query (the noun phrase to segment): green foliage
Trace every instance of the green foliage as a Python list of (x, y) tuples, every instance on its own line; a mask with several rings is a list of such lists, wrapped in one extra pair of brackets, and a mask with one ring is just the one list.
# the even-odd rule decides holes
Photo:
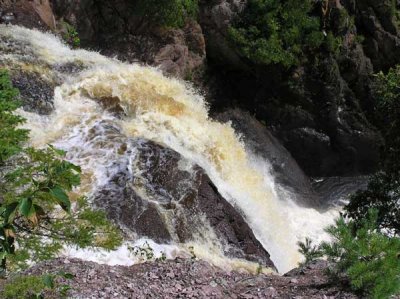
[(17, 128), (17, 126), (23, 123), (24, 119), (18, 115), (14, 115), (12, 112), (20, 106), (19, 102), (17, 101), (18, 91), (17, 89), (13, 88), (6, 71), (0, 69), (0, 145), (0, 167), (4, 165), (5, 161), (14, 155), (20, 152), (22, 144), (28, 140), (28, 131)]
[(46, 286), (42, 277), (34, 275), (28, 276), (20, 276), (13, 279), (5, 285), (3, 295), (5, 299), (35, 299), (40, 297), (42, 293), (46, 288)]
[(196, 18), (198, 11), (198, 0), (139, 0), (135, 9), (135, 12), (137, 12), (142, 16), (156, 24), (163, 26), (172, 27), (182, 27), (185, 23), (186, 18)]
[(70, 285), (59, 282), (60, 278), (66, 280), (72, 279), (74, 276), (69, 273), (60, 272), (56, 274), (50, 274), (40, 275), (18, 276), (10, 279), (4, 287), (4, 291), (3, 295), (5, 299), (41, 299), (45, 298), (43, 293), (51, 293), (52, 297), (61, 298), (66, 298), (67, 294), (70, 289)]
[(378, 226), (380, 229), (384, 229), (396, 234), (400, 234), (400, 208), (399, 204), (400, 192), (400, 183), (399, 179), (385, 172), (379, 172), (371, 177), (366, 190), (356, 192), (355, 194), (351, 196), (349, 204), (345, 207), (347, 215), (357, 221), (357, 223), (361, 223), (368, 213), (369, 209), (373, 208), (378, 211)]
[(325, 242), (318, 246), (312, 246), (310, 239), (304, 243), (300, 243), (300, 252), (304, 254), (307, 262), (314, 260), (325, 255), (329, 263), (328, 273), (335, 282), (337, 282), (343, 279), (348, 280), (353, 290), (372, 298), (388, 298), (392, 295), (400, 293), (400, 239), (390, 237), (377, 230), (376, 231), (378, 213), (374, 210), (370, 210), (366, 218), (361, 221), (361, 224), (351, 220), (346, 222), (345, 218), (341, 217), (337, 219), (335, 224), (326, 229), (332, 240), (331, 242)]
[(339, 33), (346, 33), (349, 29), (354, 27), (355, 25), (355, 23), (354, 16), (350, 16), (347, 10), (343, 8), (342, 9), (338, 9), (336, 10), (337, 14), (337, 22), (336, 20), (337, 26), (336, 31)]
[(317, 259), (323, 256), (322, 252), (318, 246), (312, 244), (312, 240), (306, 237), (305, 242), (299, 242), (297, 243), (299, 247), (299, 251), (305, 258), (305, 260), (303, 264), (308, 264), (308, 263)]
[(365, 294), (372, 298), (387, 298), (400, 292), (400, 238), (391, 238), (376, 230), (377, 213), (374, 211), (369, 213), (366, 219), (362, 220), (361, 226), (352, 221), (346, 223), (343, 217), (339, 218), (334, 225), (328, 228), (327, 231), (333, 239), (331, 243), (325, 243), (321, 244), (321, 250), (331, 263), (330, 273), (336, 277), (340, 277), (344, 276), (349, 279), (352, 288)]
[(343, 42), (342, 38), (334, 35), (332, 32), (328, 32), (326, 37), (325, 40), (325, 44), (324, 42), (325, 47), (328, 52), (333, 54), (336, 56), (338, 56), (340, 52), (341, 47)]
[(62, 24), (64, 28), (65, 31), (63, 35), (63, 39), (74, 48), (79, 48), (80, 44), (80, 40), (79, 35), (75, 27), (66, 22), (62, 22)]
[(244, 12), (237, 22), (230, 30), (230, 35), (233, 42), (237, 45), (238, 49), (243, 56), (259, 64), (281, 64), (286, 67), (290, 67), (294, 65), (298, 65), (302, 56), (307, 49), (311, 50), (316, 49), (324, 42), (324, 36), (320, 29), (320, 18), (309, 16), (313, 7), (313, 1), (309, 0), (294, 0), (290, 1), (274, 0), (250, 0)]
[(64, 159), (65, 152), (57, 149), (50, 145), (45, 149), (36, 149), (22, 146), (22, 142), (27, 140), (27, 131), (18, 129), (18, 125), (25, 121), (12, 113), (18, 108), (16, 98), (17, 92), (13, 89), (6, 73), (2, 71), (0, 90), (0, 117), (3, 124), (0, 128), (0, 147), (3, 148), (0, 184), (0, 250), (1, 270), (17, 270), (27, 266), (27, 260), (38, 261), (54, 257), (62, 248), (63, 244), (75, 245), (79, 247), (100, 246), (108, 249), (112, 249), (121, 243), (121, 238), (116, 228), (107, 221), (104, 212), (92, 210), (84, 197), (72, 203), (67, 193), (80, 184), (80, 168)]
[(394, 233), (400, 234), (400, 128), (400, 66), (390, 70), (387, 74), (379, 73), (376, 77), (373, 88), (376, 100), (376, 113), (379, 120), (381, 129), (384, 134), (386, 144), (384, 155), (384, 163), (382, 171), (373, 176), (370, 180), (367, 190), (358, 192), (352, 196), (349, 205), (346, 207), (347, 215), (354, 219), (359, 223), (366, 217), (369, 209), (373, 208), (378, 211), (378, 224), (380, 228), (388, 229)]

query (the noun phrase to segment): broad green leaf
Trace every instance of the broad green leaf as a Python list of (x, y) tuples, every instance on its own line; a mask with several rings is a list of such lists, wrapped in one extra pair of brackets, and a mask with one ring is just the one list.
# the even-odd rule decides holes
[(12, 222), (15, 216), (16, 210), (18, 206), (19, 203), (18, 202), (14, 202), (10, 204), (6, 207), (6, 208), (3, 215), (4, 217), (5, 222)]
[(61, 206), (64, 210), (69, 212), (71, 204), (68, 196), (64, 190), (59, 186), (57, 186), (50, 190), (50, 192), (57, 200)]
[(23, 198), (20, 203), (19, 208), (20, 213), (24, 216), (27, 217), (29, 217), (34, 210), (32, 208), (32, 201), (31, 199)]
[(70, 166), (71, 169), (77, 171), (75, 172), (81, 173), (81, 167), (71, 163)]

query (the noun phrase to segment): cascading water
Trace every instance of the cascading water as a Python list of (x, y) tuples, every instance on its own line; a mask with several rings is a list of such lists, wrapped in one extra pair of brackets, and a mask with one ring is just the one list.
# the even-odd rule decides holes
[[(68, 151), (68, 158), (83, 168), (83, 184), (80, 191), (91, 195), (100, 187), (105, 185), (117, 170), (119, 161), (127, 159), (132, 172), (135, 172), (134, 150), (121, 149), (120, 135), (126, 138), (143, 138), (156, 142), (174, 150), (183, 156), (187, 164), (196, 164), (205, 170), (223, 197), (242, 213), (257, 238), (269, 253), (279, 272), (284, 272), (296, 266), (301, 259), (296, 243), (307, 236), (317, 241), (327, 238), (322, 229), (332, 222), (337, 213), (333, 210), (321, 213), (314, 209), (299, 207), (292, 200), (293, 194), (276, 191), (274, 180), (269, 171), (269, 163), (247, 151), (243, 143), (229, 124), (216, 122), (209, 118), (207, 106), (203, 98), (189, 85), (181, 81), (165, 77), (157, 69), (125, 63), (84, 50), (71, 50), (55, 36), (16, 26), (0, 25), (0, 64), (10, 69), (33, 71), (55, 86), (54, 111), (49, 117), (20, 111), (27, 119), (26, 127), (31, 130), (31, 141), (33, 146), (41, 147), (51, 143)], [(220, 251), (204, 238), (193, 245), (197, 255), (212, 261), (221, 260)], [(105, 109), (111, 103), (123, 109), (123, 115), (119, 117)], [(106, 123), (116, 130), (92, 130), (100, 123)], [(212, 231), (203, 234), (213, 240)]]

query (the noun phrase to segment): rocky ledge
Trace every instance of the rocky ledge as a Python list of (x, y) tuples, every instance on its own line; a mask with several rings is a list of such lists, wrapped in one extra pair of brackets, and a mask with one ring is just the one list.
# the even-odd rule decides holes
[(328, 278), (325, 274), (326, 262), (320, 261), (292, 271), (283, 276), (271, 275), (254, 275), (236, 272), (227, 272), (217, 268), (203, 261), (184, 259), (179, 259), (160, 262), (138, 264), (130, 267), (101, 265), (91, 262), (86, 262), (75, 259), (57, 259), (52, 261), (40, 264), (29, 270), (27, 274), (55, 273), (60, 271), (64, 271), (73, 274), (74, 278), (67, 283), (72, 287), (69, 296), (73, 298), (203, 298), (330, 298), (358, 298), (357, 296), (344, 288), (339, 287), (330, 283)]

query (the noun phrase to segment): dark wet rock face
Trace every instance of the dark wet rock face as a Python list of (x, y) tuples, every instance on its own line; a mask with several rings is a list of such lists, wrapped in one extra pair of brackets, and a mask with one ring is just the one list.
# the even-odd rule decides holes
[(15, 88), (18, 88), (20, 92), (20, 96), (22, 101), (24, 110), (32, 112), (36, 112), (40, 114), (50, 114), (53, 109), (54, 85), (48, 82), (41, 78), (40, 74), (24, 72), (20, 72), (15, 72), (11, 73), (12, 82)]
[(99, 190), (94, 197), (94, 202), (97, 206), (106, 210), (110, 219), (112, 219), (122, 226), (127, 234), (133, 233), (141, 237), (148, 237), (157, 242), (166, 243), (174, 241), (182, 243), (193, 240), (195, 236), (207, 234), (206, 230), (212, 229), (223, 246), (225, 254), (231, 257), (242, 258), (269, 266), (274, 267), (267, 253), (255, 237), (252, 231), (241, 214), (224, 199), (204, 171), (195, 165), (191, 165), (181, 157), (178, 153), (149, 141), (137, 140), (129, 147), (134, 148), (130, 167), (135, 167), (132, 172), (128, 170), (128, 165), (122, 166), (109, 183)]
[(343, 2), (347, 9), (356, 16), (357, 27), (360, 32), (366, 39), (364, 47), (366, 53), (371, 60), (376, 71), (381, 70), (386, 70), (400, 62), (400, 42), (399, 33), (400, 33), (397, 16), (393, 14), (393, 10), (399, 9), (400, 5), (399, 1), (383, 0), (379, 1), (367, 0), (362, 0), (358, 1), (352, 0), (345, 0)]
[[(321, 52), (317, 59), (313, 53), (300, 67), (288, 71), (277, 65), (256, 65), (240, 57), (229, 39), (227, 30), (242, 11), (245, 1), (203, 1), (200, 21), (206, 38), (207, 52), (213, 71), (213, 79), (207, 79), (213, 86), (214, 99), (211, 104), (214, 111), (223, 111), (228, 107), (239, 107), (250, 112), (259, 120), (263, 121), (291, 154), (305, 173), (311, 176), (355, 175), (373, 173), (379, 167), (380, 149), (383, 143), (380, 132), (372, 125), (369, 118), (372, 112), (371, 77), (373, 73), (381, 68), (380, 63), (356, 39), (357, 28), (365, 28), (362, 21), (366, 17), (375, 20), (375, 27), (369, 30), (375, 34), (372, 39), (379, 44), (374, 55), (382, 62), (390, 58), (391, 66), (397, 62), (389, 53), (396, 53), (400, 47), (396, 40), (397, 31), (389, 30), (390, 25), (382, 25), (384, 18), (375, 17), (383, 7), (375, 1), (341, 1), (353, 3), (354, 9), (341, 5), (339, 1), (329, 1), (330, 25), (334, 31), (341, 23), (339, 16), (346, 9), (349, 14), (357, 16), (357, 26), (341, 33), (344, 42), (338, 55)], [(383, 41), (389, 35), (393, 36), (389, 41)], [(367, 13), (371, 7), (375, 8), (373, 13)], [(368, 35), (367, 42), (371, 40)]]
[(244, 141), (249, 150), (262, 157), (271, 163), (272, 169), (272, 175), (278, 184), (282, 185), (285, 189), (291, 191), (295, 194), (299, 204), (314, 207), (318, 207), (320, 204), (318, 196), (313, 190), (309, 179), (301, 169), (291, 155), (283, 146), (278, 139), (273, 136), (267, 128), (248, 113), (239, 109), (232, 109), (217, 115), (217, 119), (224, 122), (231, 121), (232, 125), (236, 132), (242, 135)]
[(186, 298), (212, 298), (216, 299), (235, 298), (286, 298), (309, 299), (334, 298), (348, 299), (359, 298), (344, 286), (330, 281), (325, 272), (327, 266), (325, 262), (319, 262), (294, 270), (284, 276), (268, 275), (256, 275), (234, 272), (227, 272), (210, 265), (202, 261), (185, 260), (179, 259), (172, 261), (139, 264), (129, 267), (100, 265), (92, 262), (85, 262), (74, 259), (68, 260), (58, 259), (53, 261), (40, 264), (29, 270), (25, 275), (63, 272), (74, 274), (73, 280), (65, 282), (72, 287), (68, 295), (74, 298)]

